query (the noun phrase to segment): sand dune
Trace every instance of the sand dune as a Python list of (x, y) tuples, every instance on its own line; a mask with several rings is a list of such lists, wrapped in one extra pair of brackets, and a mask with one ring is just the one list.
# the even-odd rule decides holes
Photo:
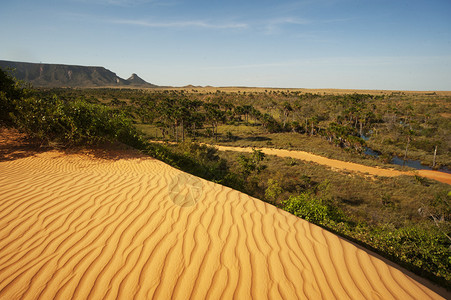
[[(437, 171), (427, 170), (419, 170), (410, 172), (394, 170), (395, 169), (385, 169), (367, 166), (355, 163), (337, 160), (324, 157), (303, 151), (296, 151), (280, 149), (266, 148), (255, 148), (262, 150), (263, 153), (270, 155), (274, 155), (282, 157), (288, 157), (313, 162), (323, 165), (327, 165), (333, 169), (346, 170), (355, 172), (366, 173), (372, 175), (391, 177), (403, 175), (418, 175), (439, 181), (444, 183), (451, 184), (451, 174)], [(219, 150), (224, 151), (229, 151), (252, 152), (252, 147), (235, 147), (229, 146), (209, 145), (215, 147)]]
[(7, 299), (195, 299), (335, 299), (442, 299), (436, 292), (448, 297), (445, 292), (376, 256), (318, 227), (247, 195), (184, 173), (153, 159), (137, 155), (121, 159), (101, 159), (79, 154), (66, 154), (53, 151), (0, 163), (0, 299)]

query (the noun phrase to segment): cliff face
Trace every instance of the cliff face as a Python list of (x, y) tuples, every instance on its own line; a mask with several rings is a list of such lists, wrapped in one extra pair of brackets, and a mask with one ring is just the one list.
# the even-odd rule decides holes
[(156, 87), (155, 85), (146, 82), (134, 74), (129, 78), (139, 78), (139, 80), (126, 80), (121, 78), (109, 70), (102, 67), (80, 66), (72, 65), (33, 63), (5, 61), (0, 60), (0, 68), (4, 69), (13, 68), (13, 74), (17, 79), (30, 82), (33, 86), (40, 87), (114, 87), (125, 86)]

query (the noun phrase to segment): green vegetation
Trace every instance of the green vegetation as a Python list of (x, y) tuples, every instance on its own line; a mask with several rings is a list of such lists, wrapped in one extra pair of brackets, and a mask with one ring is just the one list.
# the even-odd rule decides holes
[(98, 104), (90, 103), (81, 99), (76, 99), (72, 101), (65, 101), (56, 96), (43, 97), (32, 90), (24, 88), (16, 84), (7, 74), (0, 72), (2, 84), (2, 91), (0, 96), (2, 111), (0, 122), (6, 125), (12, 125), (45, 143), (53, 142), (68, 146), (87, 144), (93, 144), (108, 141), (118, 141), (138, 147), (143, 140), (134, 127), (130, 118), (124, 113), (119, 110)]
[[(268, 156), (257, 150), (249, 154), (222, 152), (191, 141), (237, 145), (275, 147), (304, 150), (339, 159), (384, 166), (383, 160), (395, 155), (421, 159), (432, 165), (434, 152), (437, 146), (436, 165), (450, 166), (450, 97), (431, 95), (410, 96), (399, 94), (384, 96), (358, 95), (319, 95), (285, 91), (262, 93), (188, 93), (184, 91), (154, 91), (101, 89), (83, 90), (64, 89), (48, 90), (35, 90), (18, 83), (4, 72), (0, 70), (0, 123), (4, 126), (13, 126), (45, 143), (61, 147), (95, 144), (101, 142), (121, 142), (192, 174), (229, 186), (261, 199), (361, 244), (449, 288), (451, 280), (451, 193), (450, 186), (420, 177), (404, 176), (392, 178), (361, 176), (346, 172), (333, 172), (326, 167), (297, 160)], [(366, 146), (382, 152), (379, 159), (368, 157), (362, 153)], [(150, 139), (179, 142), (175, 144), (150, 142)], [(366, 133), (372, 135), (368, 141), (361, 138)]]
[[(396, 155), (401, 158), (416, 159), (436, 168), (443, 166), (451, 167), (451, 97), (432, 94), (411, 94), (397, 93), (378, 95), (354, 94), (340, 95), (304, 93), (300, 91), (236, 92), (189, 92), (185, 90), (143, 90), (91, 89), (85, 90), (60, 89), (39, 91), (42, 96), (56, 93), (61, 98), (73, 98), (81, 97), (92, 102), (97, 101), (128, 112), (133, 118), (138, 128), (150, 138), (159, 140), (176, 141), (186, 140), (237, 146), (289, 148), (307, 151), (333, 158), (371, 165), (382, 165)], [(367, 146), (380, 153), (378, 159), (364, 154)]]
[(331, 222), (342, 218), (339, 216), (341, 215), (340, 211), (339, 211), (326, 200), (316, 195), (309, 191), (310, 192), (304, 192), (296, 196), (290, 196), (288, 200), (284, 201), (282, 204), (282, 208), (287, 211), (312, 223), (320, 225), (327, 225)]
[(110, 105), (105, 104), (93, 98), (62, 96), (46, 92), (42, 92), (26, 88), (12, 78), (5, 72), (0, 69), (0, 105), (1, 111), (0, 125), (7, 126), (13, 126), (44, 144), (50, 144), (64, 149), (71, 146), (90, 145), (108, 142), (112, 143), (119, 142), (130, 146), (176, 167), (201, 177), (220, 183), (240, 188), (239, 182), (233, 175), (229, 174), (226, 162), (218, 157), (215, 149), (188, 143), (183, 144), (173, 150), (163, 145), (147, 142), (144, 137), (135, 127), (129, 110), (117, 106), (123, 103), (117, 100)]
[[(424, 277), (432, 273), (449, 281), (449, 273), (451, 262), (449, 245), (451, 240), (442, 229), (427, 222), (415, 223), (405, 220), (403, 226), (397, 227), (392, 223), (383, 224), (379, 222), (373, 225), (363, 222), (357, 222), (352, 217), (346, 215), (330, 202), (310, 192), (305, 192), (297, 196), (292, 196), (281, 204), (284, 209), (308, 221), (315, 223), (373, 249), (375, 251), (385, 255), (402, 264), (408, 263), (416, 268)], [(449, 223), (447, 229), (449, 233)]]
[[(334, 232), (375, 251), (404, 266), (449, 288), (449, 281), (451, 277), (450, 244), (451, 222), (451, 195), (448, 195), (449, 185), (419, 177), (403, 176), (393, 178), (361, 176), (344, 171), (340, 172), (333, 171), (324, 166), (297, 160), (266, 155), (264, 162), (265, 167), (260, 173), (247, 178), (244, 184), (247, 193), (271, 203), (295, 215)], [(240, 172), (239, 153), (228, 151), (219, 155), (230, 163), (231, 172)]]
[(241, 168), (241, 173), (246, 177), (253, 173), (259, 174), (265, 167), (265, 166), (261, 164), (265, 157), (265, 155), (261, 150), (257, 150), (253, 149), (252, 155), (250, 156), (241, 155), (238, 157)]

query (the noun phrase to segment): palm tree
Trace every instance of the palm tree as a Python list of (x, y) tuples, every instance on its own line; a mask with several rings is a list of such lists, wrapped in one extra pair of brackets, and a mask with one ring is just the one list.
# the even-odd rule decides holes
[(218, 104), (210, 103), (206, 103), (205, 102), (204, 107), (206, 111), (206, 117), (208, 121), (212, 124), (214, 136), (215, 136), (215, 141), (217, 141), (217, 137), (218, 133), (217, 133), (219, 122), (224, 122), (225, 116), (224, 112), (219, 109), (219, 105)]
[(293, 109), (289, 102), (287, 101), (285, 101), (282, 105), (282, 111), (284, 116), (283, 127), (284, 128), (285, 128), (287, 119), (288, 119), (289, 115), (293, 110)]

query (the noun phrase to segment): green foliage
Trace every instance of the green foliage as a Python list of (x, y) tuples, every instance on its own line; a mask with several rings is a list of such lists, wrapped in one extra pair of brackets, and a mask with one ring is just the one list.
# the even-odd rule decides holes
[(192, 173), (204, 178), (220, 183), (224, 183), (225, 178), (229, 171), (225, 160), (220, 159), (215, 148), (204, 145), (200, 145), (195, 143), (183, 143), (178, 146), (179, 150), (184, 157), (188, 158), (190, 162), (189, 165), (186, 161), (182, 164), (178, 164), (186, 167), (192, 164), (188, 169)]
[(64, 100), (54, 95), (43, 97), (37, 94), (27, 97), (14, 98), (9, 102), (13, 107), (7, 111), (13, 125), (31, 136), (35, 137), (46, 143), (55, 142), (65, 146), (97, 144), (103, 142), (120, 142), (141, 150), (148, 154), (183, 170), (204, 178), (239, 188), (241, 187), (239, 178), (229, 172), (225, 161), (219, 158), (216, 149), (202, 145), (187, 143), (183, 143), (176, 148), (171, 149), (166, 146), (146, 142), (143, 136), (136, 129), (126, 110), (113, 108), (102, 104), (88, 102), (84, 97)]
[[(371, 159), (371, 163), (377, 163), (392, 155), (403, 156), (406, 148), (406, 132), (413, 130), (408, 149), (409, 158), (432, 164), (434, 148), (438, 146), (436, 166), (451, 166), (451, 142), (449, 128), (451, 123), (449, 103), (450, 96), (396, 93), (381, 95), (348, 94), (350, 95), (314, 94), (291, 90), (274, 90), (251, 92), (219, 92), (175, 90), (156, 91), (103, 89), (81, 90), (58, 89), (58, 95), (69, 95), (73, 98), (85, 94), (87, 99), (98, 99), (104, 103), (111, 103), (115, 108), (129, 109), (135, 119), (152, 126), (154, 137), (160, 136), (164, 140), (182, 141), (186, 137), (208, 143), (216, 141), (249, 146), (254, 144), (255, 135), (251, 131), (264, 133), (265, 143), (257, 146), (273, 145), (282, 148), (286, 143), (276, 138), (284, 132), (298, 133), (298, 139), (308, 136), (329, 141), (330, 145), (339, 146), (340, 150), (334, 150), (330, 147), (326, 150), (319, 150), (317, 154), (332, 153), (338, 158), (345, 156), (349, 160), (367, 159), (362, 153), (367, 145), (382, 154), (377, 158)], [(253, 127), (249, 134), (240, 132), (242, 126)], [(301, 150), (308, 150), (298, 143), (291, 143)], [(227, 131), (231, 131), (236, 138), (226, 135)], [(370, 140), (364, 141), (360, 138), (363, 134)], [(160, 134), (156, 134), (156, 129), (161, 130)]]
[(291, 166), (296, 166), (297, 164), (297, 163), (296, 159), (290, 158), (288, 161), (288, 165)]
[(269, 179), (267, 183), (267, 187), (268, 186), (265, 191), (265, 200), (271, 203), (276, 203), (276, 201), (281, 193), (283, 192), (283, 189), (282, 189), (277, 181), (272, 179)]
[(327, 225), (329, 224), (343, 221), (343, 214), (340, 209), (333, 205), (330, 192), (329, 191), (329, 181), (325, 181), (313, 189), (301, 193), (295, 196), (291, 196), (286, 200), (282, 202), (282, 208), (287, 211), (312, 223), (320, 225)]
[(345, 217), (343, 213), (328, 201), (317, 195), (311, 192), (305, 192), (295, 196), (290, 196), (288, 200), (282, 202), (282, 208), (287, 211), (295, 215), (315, 224), (324, 226), (333, 230), (338, 233), (354, 239), (365, 245), (369, 245), (382, 254), (386, 255), (399, 262), (413, 266), (423, 271), (424, 275), (428, 275), (433, 274), (448, 281), (451, 280), (451, 243), (449, 237), (438, 227), (431, 224), (427, 225), (423, 223), (412, 224), (397, 228), (385, 225), (370, 226), (363, 222), (356, 223)]
[(396, 229), (386, 228), (374, 228), (365, 240), (366, 242), (380, 251), (394, 257), (402, 262), (406, 262), (442, 278), (448, 281), (451, 280), (451, 256), (450, 241), (442, 234), (438, 228), (431, 225), (427, 226), (420, 224), (416, 224)]
[(317, 196), (311, 192), (304, 192), (297, 196), (290, 196), (288, 200), (282, 202), (283, 209), (297, 216), (315, 224), (322, 225), (328, 225), (331, 221), (336, 222), (341, 221), (341, 212), (325, 200)]
[(24, 97), (25, 92), (18, 82), (7, 72), (1, 69), (0, 70), (0, 125), (12, 126), (14, 123), (13, 119), (11, 115), (17, 113), (17, 109), (14, 103), (15, 100)]
[(269, 114), (267, 113), (266, 113), (262, 115), (257, 118), (261, 121), (263, 126), (271, 133), (279, 132), (283, 129), (282, 128), (281, 126), (277, 120)]
[(255, 172), (257, 174), (261, 172), (265, 167), (262, 163), (265, 157), (265, 154), (260, 150), (252, 149), (253, 153), (249, 156), (241, 155), (239, 157), (239, 163), (241, 167), (241, 173), (245, 176), (249, 176), (250, 174)]
[(236, 138), (231, 131), (227, 131), (226, 134), (226, 138), (229, 142), (230, 141), (236, 140)]
[(426, 218), (431, 218), (436, 226), (442, 230), (443, 230), (445, 235), (447, 235), (451, 244), (451, 237), (448, 236), (451, 235), (451, 193), (447, 194), (446, 190), (438, 193), (432, 198), (431, 197), (429, 201), (425, 202), (419, 210), (420, 215)]
[(140, 138), (130, 119), (123, 112), (98, 104), (92, 104), (82, 100), (77, 100), (73, 102), (65, 102), (55, 96), (47, 99), (32, 97), (25, 98), (14, 101), (18, 112), (12, 115), (15, 125), (23, 131), (46, 142), (51, 141), (61, 143), (67, 146), (71, 145), (94, 144), (107, 141), (118, 141), (136, 146), (140, 144)]
[(32, 136), (46, 143), (53, 142), (59, 143), (65, 146), (92, 144), (108, 141), (113, 142), (118, 141), (138, 148), (144, 145), (143, 139), (132, 124), (132, 120), (121, 110), (111, 108), (101, 104), (90, 103), (82, 98), (70, 101), (65, 101), (55, 95), (44, 97), (28, 93), (21, 87), (14, 83), (13, 79), (0, 70), (1, 91), (0, 91), (1, 121), (5, 123), (16, 127)]
[(435, 214), (441, 216), (440, 219), (451, 221), (451, 191), (447, 193), (444, 190), (443, 192), (436, 194), (430, 204), (433, 207)]
[(427, 186), (429, 185), (429, 182), (427, 178), (426, 177), (422, 177), (418, 175), (415, 175), (414, 177), (417, 182), (422, 185)]

